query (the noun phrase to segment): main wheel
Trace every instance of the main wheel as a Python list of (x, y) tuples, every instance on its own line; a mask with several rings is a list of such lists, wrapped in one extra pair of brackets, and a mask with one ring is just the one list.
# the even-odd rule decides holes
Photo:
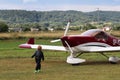
[(113, 56), (111, 57), (109, 57), (109, 62), (112, 64), (116, 64), (120, 59), (120, 58)]

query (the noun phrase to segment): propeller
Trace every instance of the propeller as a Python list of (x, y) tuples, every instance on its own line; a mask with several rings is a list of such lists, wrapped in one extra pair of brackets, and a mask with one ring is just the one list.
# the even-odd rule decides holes
[(58, 39), (50, 41), (51, 43), (52, 41), (52, 43), (61, 41), (61, 39)]
[[(70, 25), (70, 20), (69, 20), (66, 27), (64, 34), (64, 36), (66, 36)], [(58, 39), (50, 41), (51, 42), (54, 43), (52, 42), (57, 42), (61, 41), (61, 39)]]
[(70, 21), (68, 21), (64, 34), (64, 36), (66, 36), (70, 25)]

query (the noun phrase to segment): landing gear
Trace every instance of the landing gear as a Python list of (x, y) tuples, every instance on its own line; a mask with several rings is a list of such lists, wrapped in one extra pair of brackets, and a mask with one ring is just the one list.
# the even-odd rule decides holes
[(71, 55), (67, 57), (67, 61), (66, 62), (73, 65), (77, 65), (81, 63), (86, 62), (86, 60), (85, 59), (77, 58), (78, 57), (84, 53), (79, 53), (78, 55), (71, 53)]
[[(76, 58), (82, 55), (84, 53), (79, 53), (78, 55), (71, 53), (71, 55), (67, 57), (67, 58), (66, 62), (73, 65), (77, 65), (81, 63), (86, 62), (86, 60), (84, 59)], [(103, 53), (99, 53), (102, 55), (106, 57), (111, 64), (117, 64), (120, 60), (120, 58), (115, 56), (114, 56), (109, 57)]]
[(69, 56), (68, 55), (67, 60), (66, 62), (70, 64), (74, 65), (82, 63), (86, 61), (85, 59), (75, 58), (71, 56)]
[(108, 59), (111, 64), (116, 64), (119, 60), (120, 62), (120, 58), (115, 56), (108, 57), (108, 56), (102, 53), (101, 54), (107, 58), (108, 58)]
[(87, 60), (78, 58), (76, 58), (80, 55), (84, 53), (82, 53), (76, 56), (70, 46), (67, 41), (65, 41), (66, 45), (67, 45), (70, 52), (71, 53), (69, 57), (68, 55), (66, 62), (73, 65), (79, 64), (85, 62)]
[(112, 64), (116, 64), (120, 59), (120, 58), (119, 58), (115, 56), (111, 56), (113, 57), (109, 57), (109, 62)]

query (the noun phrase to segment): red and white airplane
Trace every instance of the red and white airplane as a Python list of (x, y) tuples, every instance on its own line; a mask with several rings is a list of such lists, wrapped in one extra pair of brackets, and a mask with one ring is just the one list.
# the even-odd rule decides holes
[(109, 52), (120, 51), (120, 39), (118, 39), (112, 36), (100, 29), (93, 29), (86, 31), (79, 35), (66, 35), (70, 24), (70, 22), (67, 23), (69, 24), (67, 24), (65, 32), (63, 37), (59, 38), (61, 39), (50, 41), (53, 42), (62, 41), (63, 46), (58, 46), (44, 45), (40, 45), (34, 44), (34, 38), (30, 38), (28, 42), (24, 44), (19, 45), (20, 48), (33, 48), (37, 49), (38, 46), (42, 46), (42, 49), (53, 50), (66, 51), (70, 52), (70, 56), (68, 56), (66, 62), (70, 64), (77, 64), (82, 63), (86, 61), (85, 59), (81, 59), (77, 57), (84, 53), (95, 52), (97, 52), (101, 54), (107, 58), (108, 58), (108, 60), (112, 63), (117, 63), (120, 59), (120, 58), (114, 56), (110, 57), (109, 57), (103, 53), (105, 52)]

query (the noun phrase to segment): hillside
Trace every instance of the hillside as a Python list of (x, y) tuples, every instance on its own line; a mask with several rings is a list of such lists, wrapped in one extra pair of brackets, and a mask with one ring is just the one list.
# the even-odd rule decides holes
[[(98, 12), (97, 11), (93, 12), (88, 12), (72, 11), (73, 10), (69, 11), (34, 11), (18, 10), (0, 10), (0, 19), (1, 21), (5, 21), (11, 23), (19, 23), (34, 22), (63, 22), (70, 19), (72, 20), (72, 22), (79, 24), (80, 22), (83, 23), (87, 21), (87, 22), (90, 21), (97, 21)], [(105, 21), (120, 22), (120, 12), (110, 11), (99, 11), (99, 20), (101, 21)]]
[(90, 17), (88, 18), (95, 20), (93, 21), (97, 20), (98, 17), (97, 16), (99, 15), (99, 20), (105, 22), (110, 22), (108, 21), (113, 22), (120, 22), (120, 12), (116, 11), (99, 11), (99, 13), (97, 11), (93, 12), (86, 13), (87, 15), (88, 16)]
[(39, 12), (35, 11), (31, 11), (19, 10), (0, 10), (0, 20), (5, 21), (12, 23), (19, 23), (34, 22), (63, 22), (69, 19), (71, 19), (75, 22), (79, 20), (81, 21), (85, 21), (87, 18), (86, 14), (82, 13), (83, 12), (73, 11), (49, 11), (43, 12), (37, 11)]
[(72, 25), (77, 26), (75, 25), (80, 25), (81, 23), (85, 23), (93, 21), (98, 21), (98, 14), (99, 16), (99, 21), (104, 22), (120, 22), (120, 12), (110, 11), (99, 11), (99, 15), (97, 11), (91, 12), (84, 12), (69, 10), (71, 11), (34, 11), (18, 10), (0, 10), (0, 21), (2, 21), (6, 22), (10, 24), (14, 24), (15, 27), (17, 23), (18, 24), (22, 24), (20, 25), (26, 26), (28, 25), (22, 25), (24, 24), (29, 23), (27, 24), (33, 25), (30, 23), (39, 23), (42, 27), (42, 25), (47, 26), (59, 26), (57, 27), (61, 26), (65, 26), (66, 24), (66, 20), (67, 22), (70, 18), (72, 21)]

